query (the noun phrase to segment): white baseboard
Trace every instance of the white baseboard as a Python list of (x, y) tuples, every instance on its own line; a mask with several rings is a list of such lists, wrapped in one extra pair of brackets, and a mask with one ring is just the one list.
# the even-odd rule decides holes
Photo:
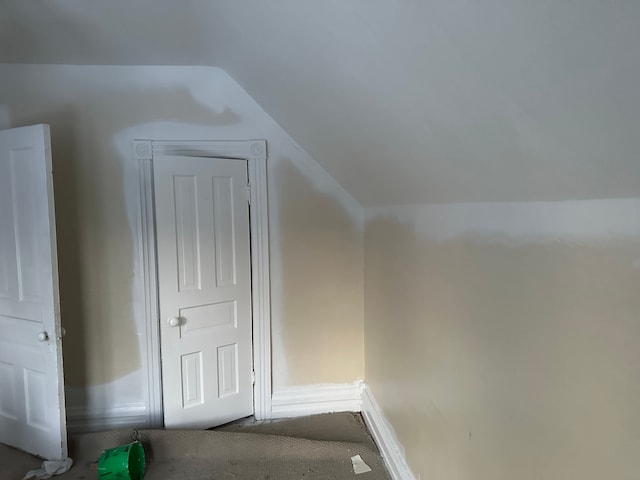
[(367, 425), (381, 453), (393, 480), (415, 480), (415, 477), (411, 471), (406, 461), (404, 449), (398, 439), (391, 425), (384, 415), (382, 410), (376, 401), (369, 387), (366, 384), (362, 390), (362, 414)]
[(358, 413), (361, 409), (361, 396), (362, 382), (356, 382), (352, 384), (327, 384), (288, 388), (283, 390), (272, 392), (272, 418), (288, 418), (316, 414), (348, 411)]
[[(404, 450), (393, 429), (374, 397), (369, 387), (360, 381), (353, 384), (329, 384), (294, 387), (274, 392), (272, 398), (272, 418), (288, 418), (316, 414), (348, 411), (353, 412), (362, 412), (363, 417), (382, 455), (393, 480), (416, 480), (406, 461)], [(102, 411), (78, 407), (67, 407), (67, 430), (72, 433), (99, 431), (120, 428), (152, 428), (146, 405), (142, 403), (126, 403), (113, 406)]]
[(106, 410), (97, 410), (78, 407), (70, 407), (66, 409), (67, 417), (67, 430), (71, 433), (78, 433), (93, 432), (123, 428), (150, 428), (148, 412), (145, 403), (129, 403), (112, 406)]

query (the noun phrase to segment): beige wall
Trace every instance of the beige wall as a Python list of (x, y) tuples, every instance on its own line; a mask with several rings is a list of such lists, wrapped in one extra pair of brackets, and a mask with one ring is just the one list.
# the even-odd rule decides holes
[[(282, 252), (281, 267), (285, 273), (282, 277), (282, 292), (280, 296), (283, 322), (278, 336), (282, 344), (281, 351), (286, 353), (286, 358), (274, 356), (276, 371), (287, 370), (287, 377), (274, 378), (275, 389), (289, 385), (333, 383), (349, 383), (364, 377), (364, 340), (363, 233), (360, 222), (356, 223), (335, 196), (321, 190), (296, 167), (294, 162), (281, 162), (273, 173), (276, 179), (281, 230), (278, 245)], [(279, 365), (285, 359), (286, 365)]]
[(398, 434), (414, 473), (424, 479), (636, 479), (638, 474), (637, 453), (640, 448), (640, 320), (640, 218), (640, 199), (554, 203), (462, 205), (410, 207), (369, 210), (365, 236), (365, 329), (366, 379)]
[(354, 381), (363, 377), (363, 332), (362, 233), (361, 208), (229, 77), (217, 68), (189, 67), (112, 67), (0, 65), (0, 128), (39, 123), (51, 124), (63, 323), (67, 331), (64, 344), (65, 376), (69, 403), (74, 407), (88, 406), (102, 413), (119, 404), (146, 402), (146, 369), (141, 262), (137, 232), (138, 198), (138, 173), (131, 154), (132, 139), (267, 139), (269, 152), (268, 166), (273, 318), (273, 382), (276, 389), (294, 385)]

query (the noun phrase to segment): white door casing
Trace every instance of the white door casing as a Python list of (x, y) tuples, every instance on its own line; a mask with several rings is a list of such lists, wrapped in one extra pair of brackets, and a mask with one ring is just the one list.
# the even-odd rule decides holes
[(162, 371), (165, 427), (208, 427), (221, 424), (253, 413), (251, 292), (251, 275), (247, 165), (245, 160), (161, 155), (154, 157), (154, 174)]
[(272, 418), (271, 351), (270, 281), (267, 185), (267, 145), (265, 140), (190, 141), (180, 140), (133, 140), (133, 156), (138, 166), (140, 186), (140, 198), (139, 235), (141, 252), (139, 268), (143, 275), (143, 299), (145, 322), (145, 330), (142, 336), (147, 376), (148, 408), (148, 426), (154, 428), (163, 427), (163, 408), (159, 330), (156, 237), (153, 185), (153, 155), (189, 156), (244, 159), (247, 163), (250, 186), (251, 273), (252, 281), (254, 385), (254, 416), (258, 421)]
[(65, 411), (56, 240), (54, 212), (52, 167), (49, 128), (46, 124), (0, 131), (0, 433), (0, 442), (48, 459), (63, 459), (67, 457), (67, 440)]

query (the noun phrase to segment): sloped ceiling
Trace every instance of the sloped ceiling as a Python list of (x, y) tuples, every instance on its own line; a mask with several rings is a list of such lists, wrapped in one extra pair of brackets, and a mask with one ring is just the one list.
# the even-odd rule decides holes
[(636, 0), (421, 0), (398, 2), (375, 0), (228, 0), (224, 1), (168, 0), (4, 0), (0, 6), (0, 61), (17, 63), (207, 65), (222, 67), (239, 82), (288, 133), (364, 205), (478, 201), (555, 200), (640, 196), (640, 2)]

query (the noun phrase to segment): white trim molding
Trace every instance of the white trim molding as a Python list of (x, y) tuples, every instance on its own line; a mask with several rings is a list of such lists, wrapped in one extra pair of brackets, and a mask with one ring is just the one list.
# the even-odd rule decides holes
[(358, 381), (352, 384), (324, 384), (287, 388), (273, 393), (272, 404), (272, 418), (288, 418), (316, 414), (349, 411), (358, 413), (361, 409), (361, 396), (362, 382)]
[(111, 406), (108, 409), (102, 410), (87, 408), (73, 407), (66, 409), (67, 419), (67, 428), (69, 432), (74, 433), (96, 432), (120, 428), (150, 428), (148, 412), (145, 403), (124, 403)]
[(416, 480), (407, 463), (404, 449), (398, 439), (393, 428), (375, 399), (369, 386), (365, 385), (362, 390), (362, 415), (381, 453), (393, 480)]
[(292, 387), (274, 392), (272, 400), (272, 418), (288, 418), (316, 414), (348, 411), (353, 412), (361, 412), (365, 422), (371, 434), (383, 457), (386, 466), (393, 480), (416, 480), (406, 461), (404, 449), (398, 439), (391, 425), (373, 396), (370, 387), (361, 381), (350, 384), (327, 384)]
[(159, 318), (157, 291), (157, 273), (153, 189), (152, 150), (152, 141), (135, 141), (134, 146), (134, 155), (137, 160), (139, 176), (140, 208), (138, 223), (138, 248), (141, 253), (141, 269), (143, 273), (144, 303), (145, 318), (143, 335), (141, 339), (146, 348), (146, 353), (149, 417), (149, 427), (161, 427), (163, 423), (163, 411), (161, 377), (159, 325), (154, 320)]
[(140, 179), (140, 208), (139, 227), (140, 249), (142, 253), (141, 268), (144, 277), (145, 313), (149, 400), (148, 423), (150, 427), (161, 427), (163, 419), (158, 309), (158, 294), (156, 264), (153, 186), (153, 154), (220, 158), (230, 158), (246, 160), (248, 169), (250, 199), (252, 305), (253, 365), (255, 378), (254, 391), (254, 415), (257, 420), (271, 419), (271, 322), (268, 224), (267, 183), (267, 146), (265, 140), (219, 141), (170, 141), (134, 140), (133, 145), (134, 157), (138, 164)]

